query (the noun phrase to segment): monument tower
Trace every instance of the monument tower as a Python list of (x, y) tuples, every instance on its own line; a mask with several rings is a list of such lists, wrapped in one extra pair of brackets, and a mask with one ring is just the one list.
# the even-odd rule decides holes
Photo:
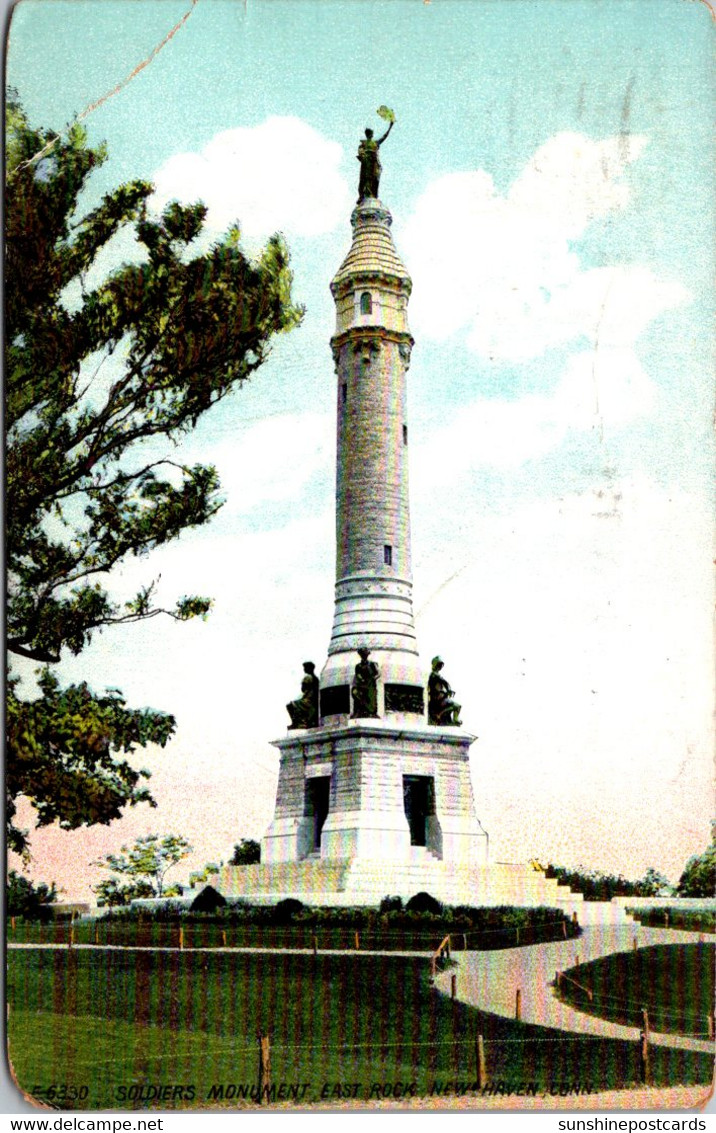
[(335, 612), (328, 656), (319, 678), (312, 662), (305, 662), (300, 698), (287, 705), (291, 722), (286, 737), (275, 741), (281, 756), (274, 818), (261, 844), (261, 865), (225, 874), (222, 891), (265, 901), (293, 895), (308, 903), (375, 903), (388, 893), (408, 897), (422, 889), (451, 902), (488, 900), (487, 838), (476, 817), (468, 754), (474, 738), (461, 729), (458, 704), (436, 657), (429, 672), (420, 659), (413, 616), (408, 481), (409, 427), (407, 411), (407, 376), (413, 345), (407, 318), (411, 281), (391, 236), (391, 215), (379, 198), (379, 149), (393, 122), (379, 140), (368, 129), (357, 154), (361, 164), (358, 202), (352, 213), (352, 245), (330, 284), (336, 308), (335, 332), (331, 340), (336, 379), (337, 431)]

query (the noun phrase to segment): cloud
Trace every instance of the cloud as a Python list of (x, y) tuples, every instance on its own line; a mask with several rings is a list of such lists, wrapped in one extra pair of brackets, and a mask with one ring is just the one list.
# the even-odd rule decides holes
[(616, 430), (652, 410), (656, 396), (653, 385), (633, 349), (609, 345), (598, 350), (580, 350), (570, 355), (553, 392), (548, 394), (529, 394), (517, 399), (479, 398), (459, 410), (427, 439), (421, 449), (421, 459), (411, 474), (417, 498), (436, 483), (451, 484), (455, 477), (478, 467), (490, 467), (504, 470), (515, 469), (558, 448), (570, 431), (587, 432), (595, 428)]
[(630, 164), (639, 157), (647, 142), (646, 137), (637, 135), (616, 137), (595, 141), (577, 133), (561, 132), (539, 147), (509, 191), (508, 198), (511, 205), (528, 216), (537, 215), (543, 230), (550, 225), (570, 239), (578, 237), (591, 220), (625, 207), (629, 200), (629, 188), (619, 180)]
[(222, 486), (228, 497), (231, 511), (247, 511), (269, 501), (302, 500), (308, 482), (316, 473), (330, 466), (335, 445), (335, 423), (333, 415), (314, 413), (284, 414), (257, 422), (230, 442), (213, 446), (211, 458), (219, 470)]
[(449, 174), (432, 182), (418, 201), (400, 240), (416, 284), (411, 304), (411, 321), (416, 332), (441, 341), (463, 329), (469, 349), (492, 360), (519, 362), (540, 356), (547, 350), (585, 338), (595, 346), (631, 348), (646, 326), (660, 313), (687, 300), (688, 292), (679, 284), (658, 279), (649, 269), (638, 265), (609, 265), (585, 270), (572, 246), (592, 221), (627, 207), (631, 191), (621, 178), (646, 145), (645, 137), (613, 138), (596, 141), (575, 133), (560, 133), (540, 146), (505, 195), (498, 193), (490, 176), (484, 170)]
[(341, 145), (327, 139), (299, 118), (273, 116), (254, 128), (236, 128), (216, 134), (200, 152), (186, 152), (172, 156), (157, 170), (153, 178), (156, 189), (152, 202), (159, 211), (171, 199), (187, 203), (201, 199), (208, 207), (207, 225), (215, 236), (237, 222), (248, 241), (259, 241), (279, 230), (291, 236), (314, 236), (333, 230), (350, 211), (351, 193), (338, 168), (342, 157)]

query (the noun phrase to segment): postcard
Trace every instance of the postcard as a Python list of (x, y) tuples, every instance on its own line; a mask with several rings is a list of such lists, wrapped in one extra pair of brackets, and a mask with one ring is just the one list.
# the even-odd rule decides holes
[(160, 1113), (312, 1110), (693, 1110), (709, 1102), (714, 1067), (713, 594), (713, 13), (707, 3), (659, 0), (19, 0), (9, 20), (6, 78), (6, 348), (8, 737), (7, 1104), (71, 1113), (124, 1112), (150, 1130)]

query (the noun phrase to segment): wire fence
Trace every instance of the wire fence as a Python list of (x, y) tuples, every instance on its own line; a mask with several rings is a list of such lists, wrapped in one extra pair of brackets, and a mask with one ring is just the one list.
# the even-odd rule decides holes
[[(243, 923), (228, 924), (185, 921), (163, 921), (156, 919), (125, 921), (100, 918), (43, 924), (11, 918), (8, 934), (9, 943), (71, 945), (75, 944), (128, 947), (175, 947), (180, 949), (245, 948), (292, 948), (317, 951), (338, 950), (393, 951), (434, 953), (439, 939), (445, 935), (445, 926), (425, 927), (409, 925), (393, 928), (386, 926), (314, 925), (304, 922), (288, 925), (255, 925)], [(580, 932), (578, 923), (564, 918), (488, 928), (459, 928), (448, 933), (445, 952), (492, 950), (575, 938)]]
[[(673, 1049), (651, 1043), (648, 1034), (637, 1039), (562, 1032), (508, 1018), (478, 1012), (457, 1000), (452, 972), (447, 996), (429, 985), (429, 958), (327, 956), (317, 964), (310, 955), (239, 955), (226, 950), (212, 962), (200, 950), (130, 953), (122, 948), (79, 949), (70, 945), (10, 954), (8, 1033), (21, 1033), (24, 1048), (43, 1068), (26, 1072), (37, 1083), (69, 1067), (90, 1085), (89, 1108), (108, 1101), (92, 1094), (92, 1083), (178, 1081), (202, 1083), (206, 1102), (246, 1101), (248, 1105), (286, 1100), (286, 1083), (314, 1083), (315, 1089), (302, 1100), (326, 1100), (323, 1081), (362, 1083), (362, 1098), (397, 1096), (389, 1090), (410, 1084), (420, 1097), (451, 1090), (501, 1092), (503, 1082), (523, 1082), (543, 1094), (556, 1081), (586, 1083), (588, 1092), (646, 1082), (665, 1084), (706, 1079), (714, 1061), (697, 1049)], [(448, 937), (432, 944), (445, 955)], [(54, 1033), (47, 1039), (49, 1018)]]

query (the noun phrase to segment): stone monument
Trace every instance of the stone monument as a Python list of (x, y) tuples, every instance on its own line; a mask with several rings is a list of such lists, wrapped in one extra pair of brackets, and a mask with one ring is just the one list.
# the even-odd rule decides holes
[(274, 819), (261, 843), (261, 865), (223, 871), (221, 892), (268, 902), (289, 896), (317, 904), (372, 904), (391, 893), (407, 898), (424, 889), (442, 901), (480, 903), (508, 900), (545, 901), (544, 875), (517, 866), (522, 880), (515, 890), (504, 870), (488, 871), (486, 835), (476, 816), (468, 754), (475, 737), (461, 729), (458, 705), (437, 657), (428, 673), (419, 656), (412, 605), (411, 544), (408, 486), (409, 429), (406, 386), (413, 342), (407, 319), (412, 281), (392, 242), (390, 213), (377, 197), (380, 169), (378, 149), (392, 127), (376, 142), (368, 130), (357, 155), (361, 165), (358, 202), (352, 213), (352, 244), (330, 285), (336, 309), (335, 332), (331, 340), (336, 380), (337, 443), (335, 612), (327, 659), (319, 678), (317, 716), (313, 716), (314, 688), (304, 681), (302, 698), (288, 705), (290, 724), (286, 737), (274, 741), (281, 755)]

